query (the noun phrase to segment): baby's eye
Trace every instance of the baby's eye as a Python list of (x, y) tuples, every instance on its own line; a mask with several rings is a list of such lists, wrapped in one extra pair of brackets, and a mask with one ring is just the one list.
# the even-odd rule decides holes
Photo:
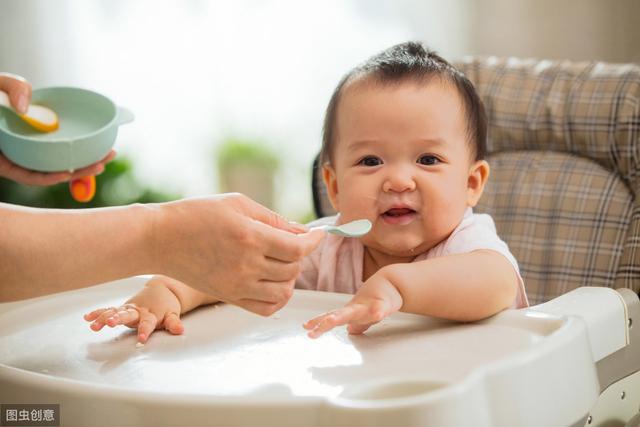
[(434, 165), (440, 162), (440, 160), (436, 157), (432, 155), (423, 155), (418, 159), (417, 163), (421, 164), (422, 165)]
[(358, 164), (369, 167), (372, 167), (377, 166), (382, 164), (382, 160), (377, 157), (373, 156), (366, 156), (359, 161)]

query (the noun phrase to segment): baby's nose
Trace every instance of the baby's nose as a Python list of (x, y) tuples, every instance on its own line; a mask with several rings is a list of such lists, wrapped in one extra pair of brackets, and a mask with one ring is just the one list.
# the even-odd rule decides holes
[(388, 192), (399, 192), (412, 191), (416, 189), (416, 184), (413, 175), (404, 170), (394, 169), (386, 178), (383, 184), (383, 191)]

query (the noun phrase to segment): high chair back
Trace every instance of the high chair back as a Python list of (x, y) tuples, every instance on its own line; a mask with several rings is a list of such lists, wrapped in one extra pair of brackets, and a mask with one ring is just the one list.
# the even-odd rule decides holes
[[(472, 57), (455, 64), (475, 85), (486, 109), (489, 126), (487, 159), (491, 167), (491, 174), (484, 194), (475, 212), (491, 213), (502, 239), (506, 241), (519, 263), (530, 303), (539, 304), (581, 286), (627, 287), (640, 292), (640, 203), (637, 196), (640, 188), (640, 65), (486, 57)], [(314, 207), (318, 216), (332, 215), (333, 211), (328, 202), (316, 158), (313, 176)]]

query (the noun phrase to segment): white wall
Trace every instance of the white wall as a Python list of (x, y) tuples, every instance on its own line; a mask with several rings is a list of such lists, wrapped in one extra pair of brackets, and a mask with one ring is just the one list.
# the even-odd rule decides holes
[(470, 25), (469, 53), (478, 54), (491, 54), (503, 56), (512, 56), (581, 60), (596, 60), (612, 62), (640, 62), (640, 0), (481, 0), (477, 1), (469, 0), (472, 17)]
[[(359, 62), (392, 44), (426, 35), (442, 52), (462, 52), (461, 37), (449, 40), (440, 15), (446, 15), (448, 20), (457, 15), (459, 2), (443, 3), (436, 1), (397, 1), (395, 9), (389, 9), (385, 1), (355, 1), (329, 0), (313, 3), (290, 0), (277, 1), (137, 0), (0, 0), (0, 69), (24, 75), (36, 86), (69, 85), (86, 87), (103, 93), (134, 112), (137, 120), (122, 128), (116, 146), (119, 152), (134, 158), (138, 174), (153, 185), (191, 195), (212, 193), (218, 189), (213, 154), (215, 146), (227, 135), (262, 139), (275, 148), (285, 160), (284, 171), (280, 178), (278, 210), (297, 219), (312, 209), (309, 181), (311, 160), (319, 148), (322, 119), (331, 92), (342, 75)], [(426, 31), (422, 19), (415, 19), (415, 10), (424, 15), (428, 27)]]

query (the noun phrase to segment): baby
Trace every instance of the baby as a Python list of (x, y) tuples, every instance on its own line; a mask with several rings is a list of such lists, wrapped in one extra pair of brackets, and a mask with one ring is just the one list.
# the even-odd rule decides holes
[[(473, 213), (472, 209), (481, 197), (489, 175), (489, 165), (484, 159), (486, 148), (486, 120), (482, 104), (471, 82), (436, 53), (425, 50), (420, 43), (407, 42), (387, 49), (349, 72), (335, 89), (326, 112), (321, 157), (324, 180), (329, 198), (339, 215), (321, 219), (308, 225), (349, 222), (358, 219), (368, 219), (374, 225), (369, 233), (358, 240), (328, 234), (312, 254), (303, 260), (296, 288), (356, 294), (346, 306), (321, 315), (304, 324), (311, 337), (317, 337), (337, 326), (347, 325), (350, 333), (359, 334), (386, 317), (398, 311), (464, 321), (479, 320), (493, 315), (504, 309), (526, 307), (528, 303), (517, 263), (507, 246), (497, 235), (490, 215)], [(94, 330), (121, 324), (138, 328), (138, 341), (145, 342), (156, 327), (178, 334), (184, 330), (178, 316), (200, 305), (216, 302), (214, 298), (167, 277), (157, 276), (122, 307), (97, 310), (84, 316)]]

